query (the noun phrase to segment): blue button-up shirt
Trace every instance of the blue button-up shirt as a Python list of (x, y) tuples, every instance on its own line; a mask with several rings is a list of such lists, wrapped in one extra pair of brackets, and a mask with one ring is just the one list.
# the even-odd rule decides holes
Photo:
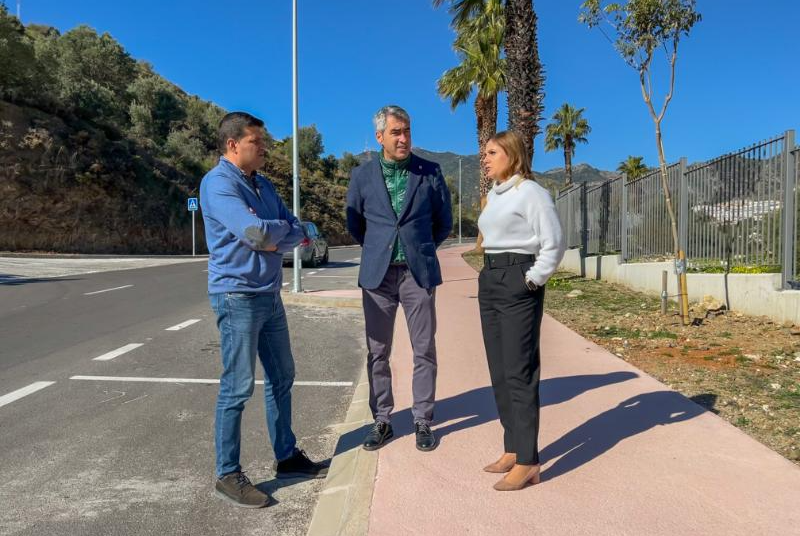
[[(296, 217), (288, 210), (270, 181), (256, 173), (250, 178), (226, 158), (221, 157), (218, 165), (208, 172), (202, 180), (200, 190), (200, 204), (205, 225), (205, 235), (209, 251), (208, 276), (208, 293), (239, 292), (254, 292), (258, 293), (279, 292), (282, 286), (282, 261), (283, 253), (291, 250), (301, 242), (305, 236), (302, 226)], [(264, 251), (269, 246), (277, 246), (277, 252)]]

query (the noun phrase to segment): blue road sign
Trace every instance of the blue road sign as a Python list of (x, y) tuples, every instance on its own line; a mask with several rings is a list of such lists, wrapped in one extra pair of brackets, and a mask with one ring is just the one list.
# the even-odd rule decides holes
[(191, 211), (197, 211), (198, 209), (198, 198), (188, 198), (188, 210)]

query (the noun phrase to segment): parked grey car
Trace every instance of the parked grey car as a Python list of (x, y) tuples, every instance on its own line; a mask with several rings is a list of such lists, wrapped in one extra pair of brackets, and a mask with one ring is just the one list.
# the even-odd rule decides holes
[[(300, 245), (300, 254), (303, 266), (315, 267), (327, 263), (329, 259), (329, 251), (328, 244), (324, 237), (315, 224), (311, 222), (301, 222), (305, 230), (306, 236)], [(284, 253), (283, 258), (283, 263), (291, 263), (293, 260), (293, 251)]]

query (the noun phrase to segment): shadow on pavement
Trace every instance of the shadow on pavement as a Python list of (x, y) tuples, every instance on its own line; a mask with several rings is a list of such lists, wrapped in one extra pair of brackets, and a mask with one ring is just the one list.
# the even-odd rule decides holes
[(355, 262), (343, 261), (329, 261), (329, 262), (321, 266), (321, 268), (325, 268), (332, 269), (354, 267), (359, 266), (359, 263)]
[(658, 391), (638, 395), (621, 402), (618, 406), (594, 417), (563, 436), (543, 449), (539, 455), (542, 463), (559, 458), (554, 464), (542, 472), (542, 481), (559, 477), (599, 457), (622, 441), (655, 427), (685, 421), (702, 414), (705, 410), (680, 394), (672, 391)]
[[(259, 483), (254, 486), (259, 489), (259, 490), (272, 496), (277, 491), (283, 488), (309, 481), (315, 479), (308, 477), (297, 477), (295, 478), (274, 478)], [(330, 458), (320, 461), (329, 466), (331, 462)], [(278, 502), (273, 498), (276, 504)]]
[(605, 374), (567, 376), (546, 379), (541, 382), (540, 393), (542, 407), (561, 403), (570, 400), (583, 393), (593, 389), (634, 379), (640, 377), (636, 373), (628, 371), (618, 371)]
[(716, 402), (718, 397), (716, 394), (708, 393), (703, 393), (689, 397), (690, 400), (701, 406), (707, 410), (715, 414), (719, 414), (719, 410), (716, 409)]
[(0, 273), (0, 286), (16, 286), (33, 283), (39, 283), (57, 281), (66, 281), (81, 280), (81, 278), (74, 278), (54, 277), (50, 278), (28, 277), (9, 274), (4, 274)]
[[(440, 441), (450, 434), (489, 422), (498, 418), (492, 388), (487, 386), (468, 391), (451, 397), (436, 401), (434, 424), (443, 423), (434, 429)], [(545, 379), (541, 383), (540, 389), (542, 406), (558, 404), (564, 402), (593, 389), (630, 380), (638, 377), (636, 373), (619, 371), (605, 374), (571, 376)], [(368, 424), (344, 434), (339, 439), (334, 453), (338, 454), (359, 447), (372, 425)], [(414, 433), (411, 409), (407, 408), (392, 414), (392, 423), (396, 439)]]

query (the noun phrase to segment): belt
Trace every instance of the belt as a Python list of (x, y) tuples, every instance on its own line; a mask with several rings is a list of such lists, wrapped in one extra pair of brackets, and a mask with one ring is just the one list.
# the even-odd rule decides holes
[(507, 267), (513, 265), (522, 264), (528, 262), (534, 262), (536, 258), (534, 254), (523, 254), (507, 252), (502, 253), (490, 254), (484, 254), (484, 266), (490, 269)]

